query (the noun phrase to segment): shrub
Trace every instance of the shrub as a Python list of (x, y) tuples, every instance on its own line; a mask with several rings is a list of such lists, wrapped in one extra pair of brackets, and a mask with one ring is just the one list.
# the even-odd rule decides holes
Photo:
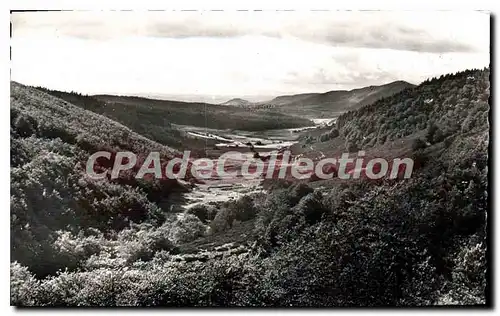
[(253, 201), (251, 197), (247, 195), (243, 196), (233, 203), (231, 203), (229, 207), (233, 208), (234, 210), (235, 216), (235, 220), (242, 221), (246, 221), (252, 219), (256, 216), (257, 211), (254, 205)]
[(329, 140), (329, 136), (328, 133), (324, 133), (319, 136), (319, 141), (321, 142), (325, 142)]
[(56, 125), (52, 123), (44, 122), (39, 126), (38, 134), (40, 137), (52, 139), (59, 138), (63, 141), (70, 144), (75, 144), (77, 141), (76, 135), (72, 133), (63, 127)]
[(97, 236), (84, 236), (81, 231), (78, 236), (74, 236), (70, 231), (57, 231), (57, 239), (54, 241), (53, 245), (59, 256), (59, 260), (64, 263), (64, 265), (68, 270), (72, 270), (78, 267), (83, 262), (94, 254), (98, 254), (105, 247), (106, 241), (100, 232)]
[(210, 224), (210, 229), (211, 233), (216, 233), (224, 231), (228, 229), (232, 228), (234, 220), (236, 219), (236, 213), (234, 208), (223, 206), (217, 213), (214, 219), (213, 220)]
[(346, 144), (346, 150), (349, 152), (355, 152), (359, 150), (358, 146), (357, 146), (356, 142), (351, 140), (352, 141), (347, 141)]
[(324, 133), (319, 136), (319, 140), (320, 142), (324, 142), (335, 138), (339, 136), (340, 134), (338, 129), (337, 128), (333, 128), (329, 131)]
[(191, 207), (187, 210), (187, 214), (191, 214), (199, 218), (202, 223), (205, 223), (211, 221), (216, 217), (217, 211), (215, 207), (211, 205), (208, 205), (200, 203)]
[(293, 208), (298, 204), (301, 199), (314, 191), (313, 189), (302, 183), (296, 183), (285, 189), (276, 190), (270, 194), (258, 214), (254, 230), (255, 234), (260, 240), (263, 245), (268, 246), (272, 246), (283, 241), (290, 240), (299, 230), (304, 223), (305, 219), (300, 206), (297, 208)]
[(287, 198), (289, 202), (288, 205), (292, 206), (296, 205), (302, 198), (303, 197), (315, 191), (314, 190), (306, 184), (302, 183), (297, 183), (292, 185), (287, 189)]
[(37, 129), (37, 122), (35, 119), (30, 116), (22, 114), (21, 114), (16, 117), (14, 124), (14, 127), (18, 135), (22, 137), (28, 137), (36, 133)]
[(474, 305), (485, 304), (486, 288), (486, 262), (485, 247), (480, 243), (472, 246), (464, 245), (454, 259), (454, 267), (452, 273), (452, 279), (446, 283), (441, 290), (442, 294), (437, 302), (438, 305)]
[(329, 133), (329, 138), (332, 139), (333, 139), (339, 136), (340, 134), (338, 129), (336, 128), (332, 128)]
[(11, 305), (18, 306), (31, 306), (36, 305), (39, 294), (40, 283), (30, 271), (26, 267), (22, 266), (17, 262), (10, 263), (10, 295)]
[(435, 123), (431, 123), (428, 128), (426, 135), (426, 139), (429, 143), (434, 144), (441, 142), (444, 138), (445, 137), (442, 131)]
[(148, 224), (132, 224), (129, 229), (125, 229), (118, 234), (117, 242), (117, 251), (118, 257), (122, 258), (128, 263), (132, 263), (138, 260), (146, 261), (151, 260), (156, 252), (164, 250), (168, 251), (174, 248), (173, 242), (170, 240), (176, 238), (176, 242), (179, 238), (185, 237), (185, 235), (181, 236), (181, 232), (178, 230), (174, 230), (168, 224), (157, 228)]
[(255, 218), (257, 213), (257, 209), (254, 204), (253, 197), (245, 195), (235, 201), (231, 201), (224, 203), (224, 204), (216, 215), (212, 222), (210, 224), (211, 232), (214, 233), (220, 232), (232, 228), (235, 220), (243, 222)]
[(192, 241), (200, 237), (205, 235), (206, 230), (206, 226), (201, 222), (199, 218), (194, 215), (190, 214), (184, 214), (184, 216), (180, 218), (171, 225), (169, 235), (170, 239), (176, 244), (184, 243)]
[(412, 150), (415, 151), (419, 150), (420, 149), (426, 148), (426, 146), (427, 146), (425, 141), (419, 138), (418, 138), (414, 140), (412, 144)]
[(293, 209), (292, 211), (303, 216), (308, 225), (312, 225), (322, 220), (322, 215), (327, 212), (326, 208), (323, 206), (322, 197), (319, 192), (313, 192), (303, 197)]

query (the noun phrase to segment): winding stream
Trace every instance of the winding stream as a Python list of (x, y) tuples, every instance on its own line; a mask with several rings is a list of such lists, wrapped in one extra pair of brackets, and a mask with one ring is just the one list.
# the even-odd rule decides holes
[[(251, 156), (253, 155), (246, 143), (252, 143), (257, 151), (264, 155), (268, 154), (272, 151), (282, 148), (288, 148), (296, 142), (301, 132), (321, 126), (332, 119), (319, 119), (314, 122), (318, 125), (296, 129), (285, 129), (269, 130), (257, 132), (217, 130), (213, 129), (182, 125), (174, 126), (192, 137), (213, 139), (222, 142), (216, 146), (221, 150), (219, 154), (224, 152), (237, 150), (244, 155)], [(251, 179), (241, 178), (221, 179), (216, 177), (205, 180), (204, 183), (195, 184), (191, 191), (186, 193), (181, 193), (172, 203), (172, 207), (178, 212), (182, 213), (194, 205), (201, 203), (221, 202), (239, 198), (244, 195), (252, 193), (264, 191), (262, 184), (263, 178)], [(235, 170), (242, 166), (234, 165)], [(217, 158), (215, 158), (213, 163), (217, 163)]]

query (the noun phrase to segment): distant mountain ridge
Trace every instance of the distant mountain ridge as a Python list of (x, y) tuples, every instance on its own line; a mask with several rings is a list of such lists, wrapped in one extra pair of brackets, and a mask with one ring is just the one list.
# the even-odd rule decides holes
[(401, 80), (378, 86), (371, 86), (350, 90), (334, 90), (322, 93), (308, 93), (278, 96), (271, 100), (262, 102), (251, 102), (238, 98), (227, 101), (222, 105), (227, 105), (252, 108), (255, 109), (267, 109), (271, 108), (277, 111), (285, 112), (288, 114), (311, 118), (327, 116), (335, 117), (346, 111), (358, 109), (365, 105), (370, 104), (382, 98), (387, 97), (408, 88), (412, 88), (416, 86), (405, 81)]
[(186, 125), (219, 129), (236, 129), (256, 131), (269, 129), (290, 128), (295, 128), (313, 125), (313, 122), (303, 118), (273, 111), (249, 111), (243, 108), (196, 102), (188, 102), (152, 99), (134, 96), (98, 95), (90, 96), (72, 92), (66, 92), (37, 87), (37, 89), (62, 99), (79, 107), (105, 116), (130, 128), (137, 133), (157, 142), (175, 148), (196, 148), (202, 145), (206, 147), (206, 143), (193, 142), (191, 138), (185, 138), (182, 132), (171, 124)]
[(239, 98), (234, 98), (232, 99), (221, 104), (221, 105), (228, 106), (232, 106), (243, 107), (250, 106), (257, 103), (250, 102), (250, 101)]

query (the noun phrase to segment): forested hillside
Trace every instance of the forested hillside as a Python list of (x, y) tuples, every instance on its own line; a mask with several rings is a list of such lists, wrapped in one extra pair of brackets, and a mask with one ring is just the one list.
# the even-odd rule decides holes
[(382, 98), (390, 96), (407, 88), (414, 87), (410, 83), (403, 81), (397, 81), (378, 86), (371, 86), (350, 90), (334, 90), (323, 93), (308, 93), (292, 95), (286, 95), (280, 96), (268, 101), (255, 103), (250, 105), (246, 105), (246, 107), (262, 109), (271, 109), (285, 113), (309, 118), (330, 117), (336, 117), (348, 110), (355, 110), (372, 103)]
[(146, 106), (142, 111), (138, 110), (131, 114), (132, 109), (118, 108), (110, 105), (103, 101), (96, 98), (96, 97), (75, 92), (66, 92), (48, 89), (41, 87), (35, 87), (37, 89), (50, 94), (82, 108), (103, 115), (123, 124), (137, 133), (157, 142), (164, 145), (171, 146), (178, 149), (182, 149), (184, 140), (185, 143), (187, 139), (183, 139), (181, 132), (172, 127), (170, 120), (164, 115), (153, 113)]
[(429, 130), (427, 142), (437, 143), (451, 136), (488, 129), (490, 74), (489, 68), (482, 70), (469, 70), (453, 74), (449, 74), (427, 80), (417, 87), (406, 89), (389, 97), (383, 98), (357, 111), (349, 111), (338, 118), (337, 125), (340, 133), (346, 137), (347, 141), (358, 147), (370, 147), (410, 135), (419, 131)]
[(126, 227), (132, 222), (150, 222), (159, 225), (165, 221), (165, 215), (156, 203), (166, 198), (171, 191), (182, 189), (175, 180), (143, 180), (124, 174), (118, 179), (111, 181), (107, 178), (100, 180), (92, 180), (85, 175), (85, 163), (90, 155), (99, 150), (114, 152), (125, 150), (140, 154), (158, 151), (166, 159), (178, 154), (176, 150), (158, 144), (103, 116), (87, 111), (35, 89), (12, 82), (11, 87), (11, 242), (12, 248), (11, 259), (24, 265), (39, 276), (53, 274), (60, 269), (75, 269), (78, 265), (78, 256), (92, 249), (64, 249), (72, 246), (59, 243), (64, 236), (81, 236), (91, 232), (113, 233)]
[(103, 95), (93, 96), (85, 95), (75, 92), (65, 92), (38, 87), (36, 88), (80, 107), (103, 115), (123, 124), (139, 134), (157, 142), (182, 150), (187, 148), (194, 149), (205, 146), (205, 142), (186, 137), (178, 130), (172, 127), (172, 124), (188, 125), (220, 129), (236, 129), (252, 131), (258, 131), (270, 129), (289, 128), (313, 125), (309, 120), (274, 112), (250, 112), (246, 110), (209, 104), (159, 100), (135, 97)]
[[(365, 179), (336, 182), (314, 189), (303, 183), (284, 183), (271, 185), (269, 193), (246, 196), (236, 201), (199, 206), (189, 210), (182, 219), (171, 219), (150, 200), (143, 188), (109, 183), (90, 183), (81, 178), (74, 158), (86, 152), (76, 144), (46, 135), (33, 117), (56, 117), (58, 112), (67, 115), (65, 108), (75, 108), (40, 92), (17, 85), (13, 86), (12, 108), (16, 109), (11, 129), (11, 142), (19, 144), (12, 154), (18, 161), (12, 167), (11, 223), (12, 227), (11, 302), (16, 305), (80, 306), (149, 305), (178, 306), (410, 306), (451, 304), (472, 305), (485, 303), (487, 287), (487, 213), (490, 206), (488, 194), (489, 105), (489, 70), (472, 70), (435, 79), (339, 117), (337, 137), (346, 137), (360, 148), (374, 148), (399, 137), (423, 134), (429, 136), (412, 146), (412, 155), (421, 162), (410, 179), (375, 181)], [(147, 216), (131, 217), (127, 210), (136, 209)], [(71, 124), (78, 119), (70, 116), (64, 128), (73, 131)], [(78, 109), (79, 116), (91, 115), (96, 121), (100, 116)], [(227, 238), (238, 238), (238, 245), (229, 246)], [(114, 124), (117, 131), (124, 129), (120, 124)]]
[(286, 114), (271, 111), (257, 112), (239, 108), (219, 105), (163, 100), (159, 100), (135, 97), (104, 95), (98, 95), (94, 97), (102, 101), (115, 112), (121, 111), (130, 116), (135, 117), (139, 120), (146, 115), (149, 121), (155, 125), (160, 125), (155, 122), (154, 118), (163, 120), (167, 120), (171, 123), (183, 125), (189, 125), (219, 129), (235, 129), (251, 131), (257, 131), (271, 129), (290, 128), (313, 125), (311, 121), (303, 118), (290, 116)]

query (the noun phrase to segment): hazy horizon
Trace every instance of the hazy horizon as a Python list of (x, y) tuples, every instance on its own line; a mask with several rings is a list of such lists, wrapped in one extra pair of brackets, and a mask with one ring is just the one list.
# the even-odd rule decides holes
[[(273, 95), (224, 95), (180, 94), (144, 93), (118, 93), (110, 91), (89, 95), (106, 95), (129, 96), (134, 96), (154, 99), (175, 101), (192, 102), (199, 102), (217, 104), (223, 103), (235, 99), (241, 99), (252, 102), (258, 102), (269, 101), (277, 97), (287, 95), (295, 95), (313, 93), (325, 93), (334, 90), (328, 90), (324, 91), (307, 91), (295, 93), (285, 93)], [(70, 88), (70, 90), (63, 90), (63, 92), (71, 92), (84, 93)], [(376, 86), (380, 86), (394, 82), (394, 81), (374, 85)], [(353, 90), (368, 87), (367, 86), (359, 87), (353, 88)], [(412, 83), (411, 84), (417, 85), (422, 82)], [(51, 89), (50, 87), (42, 86), (40, 87)], [(20, 82), (18, 83), (25, 84)]]
[(391, 12), (381, 11), (359, 12), (273, 12), (72, 12), (16, 12), (11, 14), (12, 32), (11, 79), (25, 84), (66, 91), (76, 91), (87, 94), (160, 95), (216, 99), (247, 98), (262, 101), (271, 96), (353, 89), (401, 80), (417, 84), (428, 78), (471, 68), (481, 68), (489, 66), (490, 15), (482, 12)]

